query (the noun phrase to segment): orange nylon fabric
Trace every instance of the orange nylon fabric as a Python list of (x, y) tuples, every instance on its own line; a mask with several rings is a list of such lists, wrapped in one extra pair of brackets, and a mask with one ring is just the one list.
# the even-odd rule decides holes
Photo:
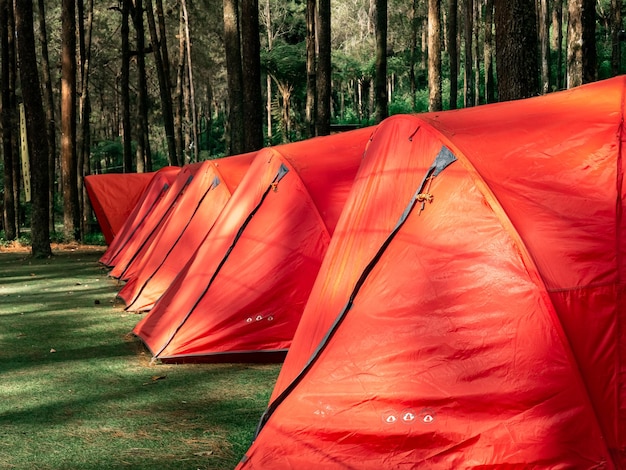
[(176, 178), (180, 170), (180, 167), (165, 167), (155, 173), (130, 214), (99, 261), (106, 266), (112, 266), (112, 259), (124, 248), (125, 244), (143, 224), (145, 218), (149, 216), (154, 208), (160, 201), (169, 187)]
[(128, 281), (117, 295), (125, 301), (128, 310), (135, 311), (149, 310), (153, 304), (157, 300), (196, 251), (248, 169), (256, 153), (252, 153), (202, 162), (201, 166), (167, 218), (163, 220), (152, 242), (146, 245), (124, 271)]
[[(626, 466), (624, 428), (624, 295), (622, 243), (623, 166), (621, 155), (625, 78), (617, 78), (537, 98), (450, 112), (392, 117), (380, 124), (367, 151), (306, 306), (256, 438), (240, 464), (239, 469), (350, 468), (613, 468)], [(458, 159), (427, 183), (414, 209), (385, 245), (441, 147), (449, 149)]]
[(85, 185), (92, 207), (101, 230), (104, 236), (106, 244), (110, 245), (114, 238), (129, 216), (140, 199), (143, 192), (153, 177), (155, 173), (129, 173), (125, 174), (115, 173), (88, 175), (84, 178)]
[(126, 269), (143, 250), (152, 243), (156, 234), (184, 193), (187, 189), (197, 171), (200, 169), (201, 163), (194, 163), (183, 166), (178, 173), (176, 178), (164, 194), (162, 199), (154, 207), (142, 222), (141, 226), (134, 232), (133, 236), (128, 239), (121, 250), (112, 258), (111, 263), (113, 269), (109, 272), (109, 276), (123, 280), (127, 280)]
[(133, 331), (148, 347), (157, 359), (173, 361), (197, 360), (210, 361), (232, 360), (239, 361), (281, 359), (288, 347), (340, 213), (373, 129), (364, 129), (347, 133), (264, 149), (257, 155), (249, 170), (192, 259), (161, 297), (150, 312), (139, 322)]

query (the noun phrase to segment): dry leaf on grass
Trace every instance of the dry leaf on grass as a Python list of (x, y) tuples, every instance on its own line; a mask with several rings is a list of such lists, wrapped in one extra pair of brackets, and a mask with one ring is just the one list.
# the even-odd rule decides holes
[(158, 376), (160, 375), (156, 375), (151, 377), (150, 382), (146, 382), (142, 384), (145, 385), (150, 385), (157, 382), (158, 381), (163, 380), (167, 378), (168, 377), (164, 375)]

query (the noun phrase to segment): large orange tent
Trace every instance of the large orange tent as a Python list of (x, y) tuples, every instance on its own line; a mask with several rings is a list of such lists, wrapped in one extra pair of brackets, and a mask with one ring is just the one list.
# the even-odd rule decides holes
[(155, 358), (164, 361), (262, 361), (281, 360), (288, 347), (340, 213), (373, 129), (368, 128), (260, 150), (245, 176), (193, 257), (160, 298), (153, 308), (137, 325), (133, 331), (147, 346)]
[(206, 161), (201, 164), (194, 177), (168, 216), (162, 222), (151, 243), (146, 244), (125, 270), (124, 275), (129, 279), (117, 295), (126, 302), (128, 311), (147, 311), (165, 290), (193, 255), (235, 190), (248, 169), (256, 153), (252, 153)]
[(621, 77), (541, 97), (456, 111), (392, 117), (379, 125), (365, 156), (255, 438), (239, 469), (347, 468), (362, 469), (401, 468), (623, 468), (626, 464), (625, 242), (623, 160), (625, 77)]
[(92, 207), (106, 243), (110, 245), (117, 234), (142, 198), (145, 190), (155, 176), (155, 172), (147, 173), (113, 173), (90, 175), (85, 176), (84, 183)]

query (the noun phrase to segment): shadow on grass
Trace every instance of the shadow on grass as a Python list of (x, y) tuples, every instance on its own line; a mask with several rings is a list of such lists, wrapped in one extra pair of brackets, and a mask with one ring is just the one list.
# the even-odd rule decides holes
[(139, 340), (128, 334), (142, 316), (122, 311), (113, 301), (121, 285), (106, 277), (107, 270), (98, 264), (99, 253), (63, 253), (50, 259), (36, 260), (23, 255), (0, 253), (0, 438), (0, 468), (75, 469), (186, 469), (232, 469), (247, 448), (259, 418), (266, 405), (280, 365), (217, 364), (149, 365), (150, 355)]

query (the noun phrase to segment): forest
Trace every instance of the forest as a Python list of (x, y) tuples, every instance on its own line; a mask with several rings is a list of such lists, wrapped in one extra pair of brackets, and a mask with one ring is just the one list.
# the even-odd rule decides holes
[(622, 0), (411, 0), (115, 0), (0, 1), (0, 35), (2, 160), (0, 242), (27, 236), (34, 256), (49, 256), (51, 240), (76, 241), (87, 240), (95, 225), (82, 180), (85, 175), (113, 172), (143, 172), (251, 151), (264, 147), (374, 124), (393, 114), (447, 110), (536, 96), (621, 74), (625, 35), (622, 29)]

